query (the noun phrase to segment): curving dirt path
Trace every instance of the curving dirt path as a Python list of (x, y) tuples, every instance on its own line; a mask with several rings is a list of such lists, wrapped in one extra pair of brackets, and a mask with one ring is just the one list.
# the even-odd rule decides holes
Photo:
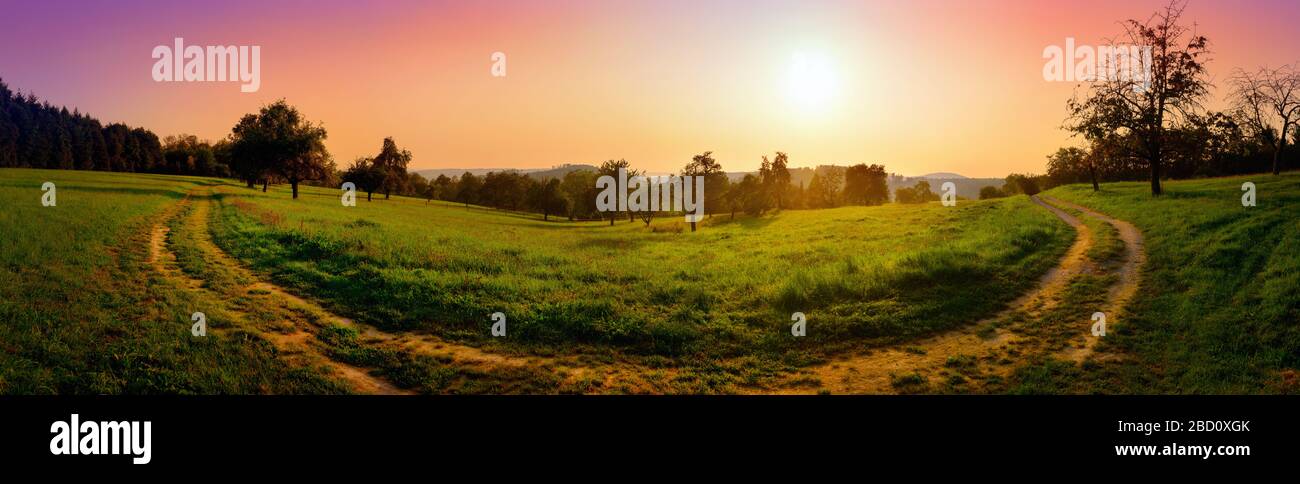
[[(355, 329), (359, 340), (368, 346), (394, 349), (406, 353), (432, 356), (456, 368), (489, 371), (514, 368), (538, 369), (556, 374), (561, 385), (580, 383), (598, 388), (610, 388), (620, 385), (645, 388), (654, 388), (640, 377), (640, 369), (627, 363), (609, 362), (594, 365), (584, 364), (580, 355), (557, 357), (522, 356), (493, 352), (467, 345), (452, 343), (427, 333), (410, 331), (390, 333), (336, 314), (321, 305), (263, 279), (215, 244), (208, 226), (213, 203), (210, 192), (202, 196), (189, 196), (168, 211), (154, 227), (150, 250), (155, 269), (178, 285), (192, 291), (205, 291), (215, 299), (229, 302), (226, 309), (250, 319), (267, 319), (270, 312), (272, 321), (243, 328), (254, 332), (272, 343), (283, 352), (295, 355), (311, 364), (323, 365), (360, 393), (391, 394), (409, 394), (413, 392), (374, 375), (375, 371), (332, 359), (315, 335), (321, 328), (330, 325)], [(219, 267), (228, 274), (222, 276), (224, 287), (215, 289), (213, 283), (185, 273), (176, 262), (176, 255), (169, 246), (170, 229), (167, 222), (178, 216), (185, 216), (190, 243), (202, 253), (205, 263)]]
[[(254, 333), (269, 342), (293, 364), (304, 366), (316, 366), (324, 368), (359, 393), (378, 394), (412, 394), (383, 379), (373, 376), (365, 369), (333, 360), (325, 356), (312, 342), (311, 334), (301, 329), (298, 321), (290, 321), (288, 326), (276, 331), (261, 328), (240, 321), (238, 328)], [(149, 257), (149, 262), (158, 274), (172, 283), (189, 291), (205, 293), (208, 300), (227, 301), (226, 297), (218, 291), (210, 288), (205, 281), (186, 274), (181, 268), (176, 255), (169, 246), (170, 228), (167, 223), (184, 212), (193, 204), (191, 193), (163, 214), (160, 221), (152, 227)], [(288, 311), (290, 301), (266, 293), (264, 297), (256, 297), (253, 302)], [(222, 304), (228, 313), (247, 313), (249, 308), (242, 308), (235, 304)], [(239, 289), (245, 293), (261, 294), (255, 284)], [(225, 332), (224, 326), (210, 324), (208, 330), (215, 333)], [(201, 203), (196, 211), (206, 209), (206, 203)]]
[[(376, 375), (377, 371), (334, 360), (315, 334), (327, 324), (354, 328), (364, 344), (433, 356), (458, 368), (494, 369), (507, 368), (541, 369), (556, 374), (563, 385), (577, 385), (582, 392), (614, 391), (640, 393), (662, 393), (675, 372), (673, 368), (652, 369), (622, 361), (594, 363), (579, 355), (547, 357), (509, 355), (446, 341), (430, 334), (414, 332), (391, 333), (336, 315), (322, 306), (262, 279), (214, 243), (209, 230), (212, 203), (210, 187), (206, 196), (188, 197), (166, 211), (152, 230), (149, 261), (160, 275), (185, 290), (203, 292), (210, 301), (221, 301), (226, 311), (240, 315), (240, 328), (258, 335), (275, 346), (292, 364), (323, 367), (361, 394), (407, 394), (414, 393)], [(1112, 324), (1137, 292), (1140, 269), (1145, 260), (1141, 234), (1133, 225), (1068, 202), (1035, 196), (1032, 200), (1077, 230), (1075, 240), (1059, 263), (1041, 277), (1036, 287), (993, 317), (921, 340), (865, 350), (859, 354), (843, 355), (827, 363), (800, 369), (780, 378), (776, 384), (740, 390), (752, 393), (898, 393), (900, 376), (916, 375), (929, 380), (958, 373), (985, 381), (1003, 381), (1028, 354), (1048, 354), (1081, 363), (1090, 356), (1097, 341), (1089, 332), (1091, 310), (1055, 329), (1069, 334), (1068, 342), (1043, 336), (1040, 332), (1025, 329), (1025, 321), (1043, 320), (1058, 304), (1073, 280), (1080, 275), (1117, 274), (1100, 309)], [(1096, 240), (1088, 225), (1061, 208), (1076, 210), (1082, 215), (1114, 226), (1125, 246), (1122, 263), (1115, 267), (1099, 267), (1087, 257)], [(176, 259), (169, 222), (183, 216), (185, 242), (201, 253), (206, 263), (225, 271), (220, 284), (185, 273)], [(809, 388), (809, 381), (816, 381), (819, 387)]]
[[(1086, 216), (1106, 222), (1115, 228), (1126, 249), (1121, 264), (1114, 272), (1119, 279), (1109, 287), (1105, 305), (1097, 310), (1106, 314), (1108, 324), (1112, 324), (1124, 315), (1124, 311), (1139, 289), (1141, 267), (1145, 264), (1146, 258), (1142, 233), (1131, 223), (1108, 216), (1080, 205), (1049, 197), (1043, 196), (1045, 200), (1052, 204), (1078, 210)], [(1077, 363), (1081, 363), (1091, 355), (1098, 340), (1089, 333), (1076, 339), (1081, 339), (1082, 345), (1076, 345), (1065, 351), (1065, 356)]]
[[(1033, 202), (1047, 209), (1076, 230), (1076, 239), (1057, 265), (1042, 276), (1037, 287), (1009, 304), (1008, 308), (994, 316), (966, 326), (918, 341), (866, 350), (859, 354), (842, 356), (824, 364), (798, 370), (776, 388), (761, 389), (758, 393), (811, 393), (815, 391), (854, 394), (896, 393), (910, 381), (932, 381), (937, 376), (957, 377), (964, 382), (971, 374), (984, 381), (1000, 382), (1014, 371), (1016, 362), (1028, 354), (1050, 352), (1081, 362), (1091, 354), (1097, 339), (1091, 335), (1091, 322), (1082, 318), (1065, 329), (1075, 334), (1073, 341), (1084, 340), (1063, 348), (1033, 331), (1019, 331), (1023, 321), (1041, 318), (1056, 306), (1073, 279), (1084, 274), (1097, 274), (1105, 270), (1090, 261), (1087, 254), (1095, 243), (1094, 235), (1087, 225), (1057, 206), (1078, 209), (1084, 216), (1102, 220), (1117, 228), (1126, 246), (1124, 260), (1118, 271), (1120, 278), (1110, 287), (1103, 309), (1112, 324), (1116, 319), (1115, 314), (1129, 302), (1137, 289), (1139, 268), (1145, 259), (1140, 232), (1129, 223), (1114, 219), (1076, 205), (1045, 197), (1032, 196)], [(806, 382), (818, 382), (819, 388), (810, 388)], [(1086, 319), (1093, 311), (1079, 311)]]

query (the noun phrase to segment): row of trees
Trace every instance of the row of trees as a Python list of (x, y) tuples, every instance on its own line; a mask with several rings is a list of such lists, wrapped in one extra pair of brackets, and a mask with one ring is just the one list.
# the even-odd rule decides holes
[[(709, 151), (695, 156), (680, 171), (680, 175), (698, 177), (704, 181), (705, 213), (710, 216), (721, 213), (733, 216), (738, 212), (760, 216), (770, 210), (832, 207), (844, 205), (878, 205), (888, 201), (887, 174), (883, 166), (859, 164), (845, 168), (822, 166), (815, 171), (807, 187), (792, 183), (787, 153), (778, 152), (771, 159), (763, 157), (759, 170), (733, 181)], [(644, 175), (644, 170), (637, 169), (624, 159), (604, 161), (596, 170), (573, 170), (558, 178), (536, 179), (517, 172), (492, 172), (480, 177), (468, 172), (459, 177), (440, 176), (426, 183), (411, 182), (399, 193), (469, 205), (473, 204), (503, 209), (539, 213), (546, 219), (553, 215), (564, 216), (572, 220), (606, 218), (612, 224), (621, 217), (634, 222), (638, 216), (648, 225), (656, 214), (645, 212), (598, 213), (595, 202), (598, 192), (595, 181), (601, 176), (617, 177), (620, 169), (625, 170), (629, 177)], [(368, 165), (367, 160), (359, 160), (348, 173), (364, 173)], [(344, 179), (358, 180), (345, 173)], [(367, 186), (378, 186), (376, 181)]]
[(121, 124), (102, 125), (99, 121), (75, 110), (70, 113), (66, 107), (57, 107), (38, 99), (34, 94), (15, 93), (0, 79), (0, 167), (15, 167), (189, 174), (167, 163), (158, 137), (150, 131)]
[(1069, 116), (1065, 128), (1085, 140), (1086, 148), (1062, 148), (1048, 157), (1048, 184), (1091, 182), (1096, 190), (1102, 181), (1148, 178), (1153, 196), (1162, 193), (1161, 180), (1166, 177), (1179, 178), (1271, 171), (1276, 175), (1291, 158), (1285, 148), (1300, 138), (1300, 75), (1294, 65), (1274, 69), (1264, 68), (1251, 72), (1237, 70), (1229, 80), (1231, 108), (1223, 113), (1203, 109), (1211, 87), (1207, 71), (1209, 39), (1180, 22), (1186, 2), (1173, 1), (1146, 21), (1129, 20), (1125, 24), (1124, 44), (1151, 47), (1150, 79), (1122, 76), (1091, 84), (1084, 94), (1067, 102)]

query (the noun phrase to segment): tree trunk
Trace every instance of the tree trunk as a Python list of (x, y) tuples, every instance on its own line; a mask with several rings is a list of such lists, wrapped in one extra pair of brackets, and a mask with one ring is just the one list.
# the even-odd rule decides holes
[(292, 194), (292, 198), (296, 200), (298, 197), (298, 181), (291, 181)]
[(386, 191), (385, 194), (385, 200), (389, 200), (390, 198), (390, 192)]
[(1160, 162), (1156, 161), (1150, 162), (1151, 168), (1151, 188), (1153, 196), (1158, 196), (1162, 194), (1162, 191), (1160, 179)]
[(1285, 146), (1285, 137), (1284, 135), (1279, 143), (1276, 150), (1274, 150), (1272, 164), (1272, 173), (1276, 175), (1280, 174), (1280, 160), (1281, 154)]
[(251, 178), (250, 178), (246, 180), (247, 186), (247, 188), (252, 189), (256, 188), (255, 187), (255, 180)]
[(1099, 185), (1096, 173), (1096, 169), (1095, 166), (1090, 164), (1089, 169), (1090, 176), (1094, 191), (1099, 191)]
[(266, 193), (268, 189), (269, 181), (268, 180), (263, 180), (262, 187), (262, 192)]
[(372, 201), (372, 198), (373, 192), (367, 192), (367, 200), (368, 202)]

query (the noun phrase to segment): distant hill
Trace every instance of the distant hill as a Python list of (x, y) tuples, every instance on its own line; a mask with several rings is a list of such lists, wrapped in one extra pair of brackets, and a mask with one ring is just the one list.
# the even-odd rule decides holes
[(980, 190), (986, 186), (1002, 187), (1006, 180), (999, 178), (969, 178), (961, 175), (950, 173), (934, 173), (915, 177), (909, 177), (897, 175), (891, 175), (888, 180), (891, 197), (896, 188), (911, 188), (924, 179), (929, 183), (931, 192), (938, 194), (940, 193), (944, 182), (951, 182), (955, 184), (957, 196), (969, 199), (978, 199)]
[[(891, 196), (896, 189), (914, 187), (921, 179), (929, 182), (932, 193), (940, 193), (943, 182), (951, 181), (956, 185), (957, 195), (964, 198), (977, 199), (981, 188), (987, 186), (1002, 187), (1006, 180), (999, 178), (970, 178), (956, 173), (946, 172), (936, 172), (918, 176), (906, 176), (891, 174), (887, 180)], [(467, 171), (477, 176), (482, 176), (490, 172), (518, 172), (538, 180), (546, 180), (552, 178), (561, 178), (570, 171), (583, 170), (597, 171), (597, 167), (587, 164), (566, 164), (547, 169), (482, 168), (464, 169), (433, 169), (419, 170), (415, 172), (431, 180), (443, 174), (453, 178), (459, 177)], [(815, 172), (824, 172), (829, 170), (842, 171), (847, 167), (835, 165), (820, 165), (815, 168), (804, 167), (790, 168), (792, 185), (808, 187)], [(739, 182), (746, 174), (756, 174), (756, 172), (726, 172), (728, 179), (733, 182)], [(651, 175), (660, 175), (666, 173), (651, 173)]]
[(545, 170), (541, 170), (526, 172), (526, 175), (539, 181), (554, 178), (562, 178), (567, 174), (574, 171), (585, 170), (594, 172), (598, 169), (596, 166), (585, 164), (567, 164), (561, 166)]
[(937, 172), (919, 176), (916, 178), (937, 179), (953, 180), (958, 179), (968, 179), (968, 177), (961, 175), (953, 173), (943, 172)]
[(466, 172), (472, 173), (477, 176), (482, 176), (490, 172), (498, 172), (511, 171), (526, 172), (531, 170), (525, 170), (501, 168), (482, 168), (460, 169), (452, 168), (454, 169), (432, 169), (416, 170), (414, 173), (421, 175), (430, 180), (436, 179), (440, 175), (445, 175), (451, 178), (457, 178)]
[(440, 175), (445, 175), (451, 178), (457, 178), (468, 172), (476, 176), (483, 176), (491, 172), (517, 172), (539, 180), (561, 177), (572, 171), (585, 169), (592, 171), (596, 170), (595, 166), (584, 164), (567, 164), (545, 169), (488, 168), (475, 168), (465, 169), (461, 168), (417, 170), (413, 172), (431, 180), (435, 179)]
[[(893, 174), (887, 179), (891, 199), (896, 188), (909, 188), (915, 186), (919, 181), (924, 180), (930, 184), (931, 191), (937, 194), (941, 191), (943, 182), (951, 181), (955, 184), (958, 196), (970, 199), (978, 199), (980, 189), (986, 186), (1002, 187), (1005, 182), (1002, 178), (970, 178), (959, 174), (946, 172), (938, 172), (912, 177)], [(806, 187), (810, 184), (814, 174), (832, 170), (841, 172), (847, 167), (834, 165), (820, 165), (815, 168), (801, 167), (789, 169), (793, 185)], [(727, 172), (730, 181), (739, 181), (747, 174), (753, 174), (757, 172)]]

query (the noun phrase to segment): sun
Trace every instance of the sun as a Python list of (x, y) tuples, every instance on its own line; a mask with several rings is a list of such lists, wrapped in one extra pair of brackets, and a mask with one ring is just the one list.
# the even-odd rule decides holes
[(838, 78), (830, 58), (819, 52), (802, 52), (792, 55), (787, 74), (787, 98), (794, 108), (807, 112), (822, 112), (832, 104), (838, 89)]

